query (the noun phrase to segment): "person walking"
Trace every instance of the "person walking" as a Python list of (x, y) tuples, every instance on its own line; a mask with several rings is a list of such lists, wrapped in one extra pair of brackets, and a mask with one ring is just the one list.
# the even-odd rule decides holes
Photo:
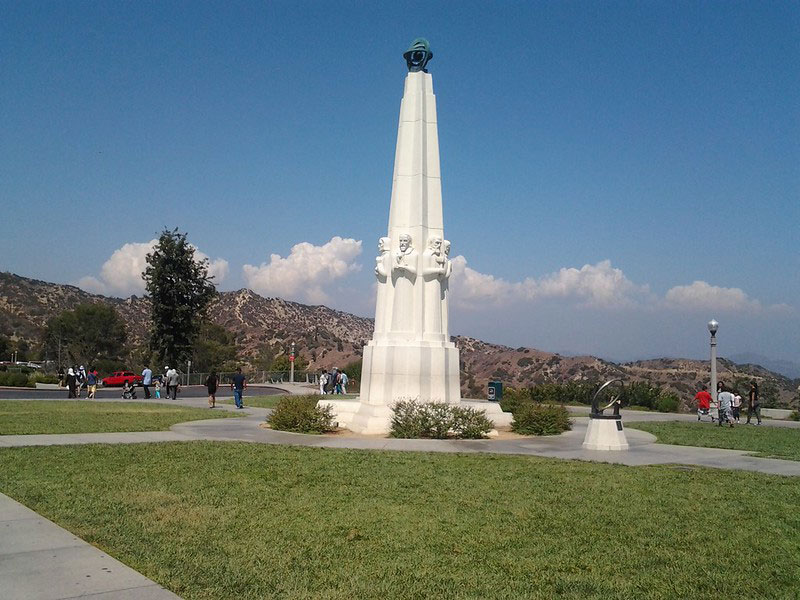
[(340, 371), (340, 375), (339, 392), (341, 394), (347, 394), (346, 386), (349, 381), (349, 379), (347, 375), (344, 371)]
[(326, 391), (326, 386), (328, 382), (328, 376), (327, 372), (323, 370), (319, 377), (319, 389), (320, 395), (325, 395)]
[(161, 386), (162, 388), (161, 380), (161, 376), (160, 376), (155, 379), (154, 389), (155, 391), (155, 398), (160, 400), (161, 396)]
[(66, 377), (66, 385), (68, 389), (68, 399), (72, 399), (76, 398), (76, 377), (74, 371), (71, 366), (68, 370)]
[(82, 391), (86, 384), (86, 372), (84, 366), (80, 364), (80, 367), (75, 369), (77, 397), (80, 400), (82, 396)]
[(732, 412), (732, 406), (733, 396), (722, 384), (719, 386), (720, 391), (718, 395), (719, 415), (719, 426), (723, 426), (723, 420), (729, 424), (732, 429), (734, 426)]
[[(695, 399), (697, 403), (697, 420), (700, 421), (702, 415), (709, 415), (711, 402), (712, 399), (707, 386), (703, 385), (701, 390), (696, 394)], [(713, 415), (712, 417), (712, 423), (713, 421)]]
[(142, 383), (144, 394), (145, 399), (150, 399), (151, 397), (150, 391), (149, 389), (152, 384), (152, 371), (146, 363), (144, 369), (142, 372)]
[(87, 395), (87, 399), (95, 399), (98, 380), (98, 374), (96, 370), (93, 366), (90, 366), (87, 375), (87, 382), (88, 388)]
[(231, 388), (234, 393), (234, 399), (237, 410), (244, 408), (242, 398), (244, 390), (247, 388), (247, 384), (245, 376), (241, 373), (241, 367), (237, 367), (237, 372), (232, 379)]
[(209, 408), (215, 408), (215, 403), (216, 399), (215, 397), (218, 386), (218, 378), (216, 372), (212, 371), (207, 378), (205, 382), (205, 386), (207, 387)]
[(733, 400), (732, 407), (733, 417), (737, 424), (741, 423), (740, 422), (740, 413), (742, 401), (741, 395), (738, 392), (733, 395)]
[(757, 425), (762, 425), (760, 406), (759, 392), (757, 382), (752, 379), (748, 399), (748, 414), (746, 424), (750, 424), (753, 414), (755, 414), (757, 419)]
[(167, 372), (167, 399), (177, 400), (177, 391), (179, 380), (178, 371), (174, 368), (170, 368)]

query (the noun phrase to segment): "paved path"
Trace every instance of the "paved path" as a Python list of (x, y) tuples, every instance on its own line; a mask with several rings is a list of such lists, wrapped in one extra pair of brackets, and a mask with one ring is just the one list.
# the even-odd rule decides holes
[[(497, 440), (411, 440), (366, 436), (316, 436), (274, 431), (260, 427), (268, 413), (268, 409), (247, 407), (241, 418), (201, 420), (174, 425), (169, 432), (148, 432), (0, 436), (0, 447), (102, 443), (133, 443), (210, 440), (293, 445), (315, 447), (377, 450), (512, 454), (634, 465), (670, 464), (742, 470), (789, 476), (800, 476), (800, 461), (756, 458), (743, 451), (657, 444), (651, 434), (633, 429), (626, 429), (630, 450), (622, 452), (587, 451), (581, 448), (588, 421), (580, 407), (572, 409), (574, 425), (572, 430), (559, 436)], [(0, 578), (3, 600), (75, 598), (159, 600), (178, 597), (61, 528), (0, 493)], [(624, 421), (696, 420), (696, 416), (622, 411)], [(186, 406), (206, 406), (204, 398), (185, 398), (171, 403)], [(765, 426), (800, 427), (800, 423), (767, 421)], [(235, 410), (231, 405), (220, 405), (220, 410)]]
[[(29, 400), (68, 400), (68, 390), (63, 388), (57, 389), (44, 389), (0, 387), (0, 399)], [(272, 395), (283, 394), (290, 390), (301, 386), (303, 384), (277, 384), (273, 385), (261, 384), (249, 385), (248, 392), (254, 395)], [(195, 385), (182, 387), (178, 398), (204, 398), (208, 396), (205, 386)], [(97, 391), (97, 400), (110, 401), (121, 399), (122, 388), (106, 388), (100, 387)], [(217, 397), (232, 397), (232, 392), (228, 387), (222, 386)], [(137, 401), (144, 399), (144, 393), (142, 387), (136, 387)], [(83, 400), (86, 400), (86, 391), (83, 390)], [(154, 389), (151, 387), (151, 395), (154, 395)]]
[[(259, 427), (270, 410), (261, 408), (247, 407), (242, 418), (201, 420), (174, 425), (170, 431), (152, 432), (27, 435), (0, 436), (0, 447), (9, 447), (98, 443), (137, 443), (171, 441), (215, 440), (335, 448), (410, 451), (515, 454), (633, 465), (673, 464), (752, 471), (800, 477), (800, 461), (795, 461), (754, 457), (747, 451), (658, 444), (654, 435), (627, 427), (626, 434), (631, 449), (621, 452), (583, 450), (582, 445), (589, 418), (580, 416), (589, 410), (582, 407), (570, 407), (573, 414), (573, 430), (558, 436), (533, 437), (499, 440), (412, 440), (350, 435), (326, 436), (296, 434), (271, 430)], [(623, 421), (696, 421), (696, 415), (657, 413), (622, 410)], [(184, 398), (169, 404), (188, 406), (206, 406), (204, 398)], [(765, 419), (764, 426), (799, 428), (800, 423)], [(235, 410), (231, 405), (217, 405), (222, 410)]]
[(100, 600), (175, 600), (179, 597), (62, 528), (8, 497), (0, 493), (0, 596), (5, 600), (55, 600), (81, 598)]

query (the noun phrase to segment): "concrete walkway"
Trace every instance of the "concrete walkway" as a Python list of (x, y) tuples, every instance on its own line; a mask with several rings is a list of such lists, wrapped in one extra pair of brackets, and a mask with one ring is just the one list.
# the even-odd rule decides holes
[(179, 597), (62, 528), (8, 497), (0, 493), (0, 596), (5, 600), (55, 600), (81, 598), (100, 600), (175, 600)]
[[(751, 471), (777, 475), (800, 476), (800, 461), (753, 457), (749, 451), (657, 444), (654, 435), (626, 427), (626, 435), (631, 448), (627, 451), (617, 452), (583, 450), (582, 445), (588, 423), (588, 417), (579, 416), (588, 412), (588, 408), (572, 407), (573, 430), (558, 436), (532, 437), (498, 440), (414, 440), (367, 436), (340, 435), (330, 436), (307, 435), (276, 431), (260, 427), (270, 409), (247, 407), (240, 418), (200, 420), (174, 425), (170, 431), (158, 432), (27, 435), (0, 436), (0, 448), (9, 447), (98, 443), (134, 443), (209, 440), (332, 448), (460, 453), (485, 453), (525, 455), (621, 464), (633, 466), (672, 464)], [(623, 410), (623, 422), (644, 421), (673, 421), (696, 422), (696, 414), (657, 413)], [(800, 423), (765, 419), (763, 427), (800, 428)], [(207, 405), (203, 398), (185, 398), (168, 404), (199, 407)], [(218, 410), (235, 410), (231, 405), (218, 405)]]
[[(169, 431), (151, 432), (32, 435), (0, 436), (0, 447), (107, 443), (112, 444), (209, 440), (305, 446), (309, 447), (428, 452), (512, 454), (621, 464), (633, 466), (668, 464), (741, 470), (788, 476), (800, 476), (800, 461), (757, 458), (744, 451), (657, 444), (651, 434), (633, 429), (625, 429), (630, 449), (623, 452), (586, 451), (581, 447), (588, 422), (581, 407), (573, 408), (573, 429), (559, 436), (521, 438), (497, 440), (411, 440), (352, 435), (318, 436), (274, 431), (260, 427), (269, 413), (268, 409), (249, 407), (240, 412), (241, 418), (192, 421), (175, 425)], [(89, 544), (6, 496), (0, 494), (0, 594), (4, 600), (59, 599), (73, 598), (158, 600), (178, 597)], [(695, 421), (697, 416), (623, 411), (623, 421)], [(198, 407), (207, 406), (204, 398), (184, 398), (177, 401), (158, 401), (158, 403)], [(765, 420), (765, 426), (800, 427), (800, 423)], [(218, 410), (236, 410), (230, 405), (219, 405)]]

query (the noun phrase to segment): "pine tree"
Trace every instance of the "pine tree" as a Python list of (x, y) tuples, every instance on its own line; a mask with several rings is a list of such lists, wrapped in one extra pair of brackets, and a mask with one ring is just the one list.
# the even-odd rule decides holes
[(147, 292), (151, 300), (152, 326), (150, 341), (151, 349), (165, 365), (176, 366), (191, 358), (192, 348), (216, 291), (208, 272), (208, 259), (196, 260), (194, 247), (186, 241), (187, 236), (176, 229), (171, 231), (165, 228), (152, 252), (147, 255), (146, 260), (148, 265), (143, 273)]

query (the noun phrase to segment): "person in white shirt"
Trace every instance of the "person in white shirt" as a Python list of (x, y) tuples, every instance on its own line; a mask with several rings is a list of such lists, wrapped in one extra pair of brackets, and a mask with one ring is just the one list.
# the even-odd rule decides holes
[(325, 395), (325, 388), (328, 382), (328, 376), (327, 372), (323, 371), (320, 376), (319, 379), (319, 387), (320, 395)]
[(724, 385), (720, 385), (721, 390), (718, 394), (719, 416), (719, 426), (722, 426), (724, 420), (730, 424), (730, 427), (734, 427), (732, 411), (733, 399), (733, 394), (727, 390)]
[(733, 417), (738, 425), (740, 422), (740, 412), (742, 401), (742, 397), (738, 393), (733, 396), (732, 409)]

